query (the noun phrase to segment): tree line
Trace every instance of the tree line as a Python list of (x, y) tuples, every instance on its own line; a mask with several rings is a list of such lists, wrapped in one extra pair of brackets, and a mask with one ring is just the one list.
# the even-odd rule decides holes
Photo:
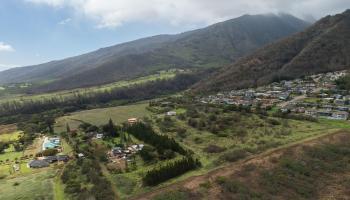
[(147, 125), (141, 122), (132, 125), (128, 127), (126, 131), (131, 134), (138, 139), (143, 141), (153, 146), (157, 149), (158, 152), (163, 152), (166, 150), (171, 150), (178, 153), (182, 155), (187, 155), (188, 153), (183, 147), (172, 138), (169, 137), (165, 135), (161, 135), (156, 133), (150, 125)]
[(49, 98), (43, 99), (20, 101), (16, 100), (2, 103), (0, 105), (0, 116), (5, 117), (16, 115), (22, 115), (38, 113), (50, 110), (58, 109), (62, 112), (66, 113), (90, 107), (100, 107), (114, 101), (125, 101), (125, 103), (154, 98), (160, 95), (164, 95), (179, 91), (185, 90), (190, 86), (199, 81), (203, 73), (192, 73), (190, 74), (180, 74), (169, 80), (158, 80), (123, 88), (117, 88), (109, 90), (105, 90), (100, 92), (82, 93), (75, 93), (68, 97), (57, 96)]
[(198, 159), (194, 159), (194, 158), (190, 156), (186, 156), (179, 160), (172, 162), (167, 163), (167, 164), (151, 170), (147, 172), (143, 179), (142, 179), (144, 184), (149, 186), (153, 186), (175, 177), (183, 174), (190, 170), (196, 169), (196, 168), (201, 166), (201, 164)]

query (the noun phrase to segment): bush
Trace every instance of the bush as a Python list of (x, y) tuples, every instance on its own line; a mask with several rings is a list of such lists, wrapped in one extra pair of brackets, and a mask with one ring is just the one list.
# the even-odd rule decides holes
[(3, 179), (5, 179), (7, 176), (4, 174), (0, 174), (0, 180)]
[(15, 183), (14, 181), (13, 186), (17, 186), (21, 184), (17, 182), (16, 182)]
[(148, 146), (144, 146), (142, 150), (140, 151), (140, 155), (143, 160), (143, 161), (147, 162), (151, 162), (157, 159), (158, 157), (158, 153), (157, 155), (156, 149), (152, 148), (154, 147)]
[(228, 152), (221, 156), (221, 159), (225, 161), (232, 162), (234, 162), (240, 159), (244, 158), (249, 155), (248, 154), (245, 150), (237, 149), (238, 150), (233, 150), (229, 152)]
[(187, 129), (180, 127), (179, 128), (178, 127), (176, 131), (178, 136), (182, 138), (185, 138), (187, 136), (186, 132), (187, 134)]
[[(223, 189), (223, 190), (236, 196), (237, 197), (232, 199), (263, 199), (261, 194), (257, 193), (253, 191), (247, 186), (241, 182), (237, 180), (220, 179), (219, 183)], [(228, 195), (231, 197), (232, 197), (232, 195)]]
[(272, 125), (277, 126), (277, 125), (281, 125), (281, 122), (278, 120), (270, 118), (271, 119), (269, 119), (266, 121)]
[(185, 200), (189, 200), (191, 199), (191, 195), (190, 191), (186, 190), (176, 190), (174, 191), (173, 191), (162, 193), (154, 197), (154, 200)]
[(216, 145), (210, 145), (202, 150), (207, 153), (220, 153), (226, 151), (226, 148), (220, 147)]
[(47, 156), (53, 156), (57, 154), (58, 152), (58, 150), (56, 149), (49, 149), (45, 150), (37, 154), (36, 157)]
[(116, 175), (115, 178), (116, 184), (118, 188), (119, 189), (120, 189), (122, 193), (127, 194), (131, 194), (136, 186), (138, 184), (134, 180), (127, 177), (128, 176), (120, 175)]

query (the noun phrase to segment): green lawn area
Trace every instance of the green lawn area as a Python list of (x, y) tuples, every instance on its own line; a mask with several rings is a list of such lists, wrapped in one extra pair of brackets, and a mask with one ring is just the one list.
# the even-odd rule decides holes
[(112, 119), (115, 123), (119, 124), (126, 121), (127, 119), (132, 117), (141, 118), (150, 114), (150, 113), (146, 108), (148, 105), (148, 103), (139, 103), (125, 106), (121, 106), (106, 108), (89, 110), (78, 112), (72, 113), (68, 116), (61, 117), (56, 120), (55, 131), (57, 132), (61, 132), (66, 130), (66, 124), (68, 123), (71, 129), (75, 129), (83, 122), (81, 121), (90, 123), (94, 125), (102, 125), (108, 123), (108, 119)]
[(19, 159), (21, 156), (22, 158), (23, 152), (6, 152), (1, 154), (0, 155), (0, 160), (5, 161), (8, 159), (11, 161), (14, 161), (16, 157), (17, 158)]
[(319, 123), (320, 123), (326, 127), (331, 128), (333, 128), (331, 127), (335, 128), (350, 129), (350, 121), (337, 120), (333, 120), (321, 118), (320, 120), (319, 118)]
[(18, 138), (22, 135), (23, 135), (23, 132), (21, 131), (15, 131), (15, 132), (3, 134), (0, 134), (0, 141), (5, 142), (15, 141), (19, 139)]
[(17, 199), (26, 200), (31, 200), (38, 199), (49, 200), (54, 199), (53, 184), (54, 179), (55, 175), (55, 171), (51, 169), (44, 170), (46, 171), (41, 170), (35, 173), (30, 174), (9, 179), (5, 178), (0, 180), (0, 199), (9, 200), (19, 200)]
[(313, 97), (309, 97), (304, 99), (303, 98), (303, 102), (312, 103), (316, 103), (320, 101), (322, 102), (322, 99)]
[(64, 187), (60, 179), (60, 177), (56, 176), (54, 180), (54, 199), (57, 200), (65, 200), (67, 199), (64, 194)]
[(72, 147), (68, 144), (66, 140), (62, 139), (62, 145), (63, 149), (62, 154), (66, 155), (70, 155), (74, 152), (73, 151)]

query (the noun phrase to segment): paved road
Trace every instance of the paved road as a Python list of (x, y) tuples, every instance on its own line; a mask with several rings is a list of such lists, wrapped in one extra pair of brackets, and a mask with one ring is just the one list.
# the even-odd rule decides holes
[(295, 97), (291, 100), (279, 103), (277, 106), (280, 107), (284, 107), (290, 104), (306, 98), (308, 97), (305, 95), (300, 95), (302, 96), (297, 96)]
[[(276, 105), (279, 107), (284, 107), (290, 104), (291, 103), (293, 103), (304, 99), (308, 97), (305, 95), (299, 95), (301, 96), (297, 96), (292, 99), (292, 100), (284, 102), (282, 102)], [(316, 88), (316, 89), (312, 91), (314, 92), (318, 92), (322, 90), (322, 88)]]

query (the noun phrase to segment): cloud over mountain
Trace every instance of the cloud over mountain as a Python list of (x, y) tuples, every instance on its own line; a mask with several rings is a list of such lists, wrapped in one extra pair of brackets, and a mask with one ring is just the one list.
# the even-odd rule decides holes
[(126, 23), (135, 22), (144, 22), (157, 21), (169, 23), (173, 25), (204, 24), (209, 24), (242, 15), (247, 13), (252, 14), (272, 12), (274, 13), (283, 12), (287, 12), (299, 17), (306, 19), (312, 16), (317, 19), (327, 14), (334, 14), (342, 11), (346, 8), (350, 7), (350, 0), (314, 0), (292, 1), (270, 0), (219, 0), (215, 1), (209, 0), (178, 0), (174, 1), (164, 0), (130, 0), (126, 1), (118, 0), (50, 0), (24, 0), (36, 4), (42, 4), (54, 7), (61, 8), (65, 7), (72, 8), (77, 13), (87, 18), (94, 20), (100, 28), (108, 27), (108, 28), (120, 26)]
[(10, 45), (3, 43), (5, 42), (0, 42), (0, 52), (12, 52), (16, 50)]

